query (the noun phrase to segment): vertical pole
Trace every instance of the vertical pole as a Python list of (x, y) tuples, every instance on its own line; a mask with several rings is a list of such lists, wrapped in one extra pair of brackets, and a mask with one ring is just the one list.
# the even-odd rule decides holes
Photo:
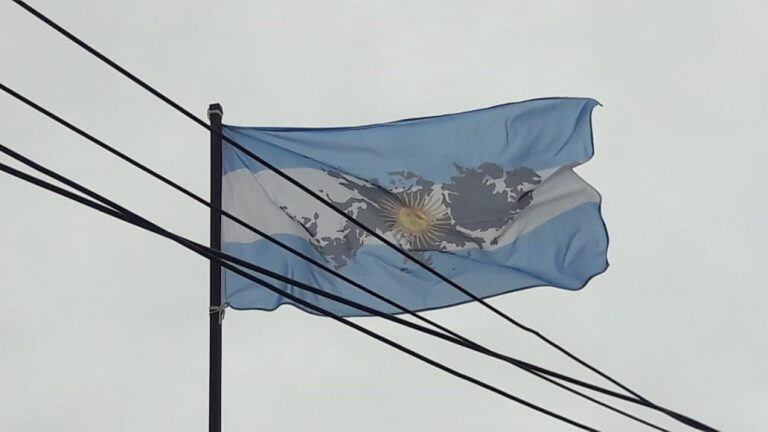
[[(209, 342), (209, 432), (221, 432), (221, 378), (222, 356), (222, 320), (223, 316), (222, 299), (222, 279), (221, 266), (211, 261), (210, 266), (210, 304), (209, 327), (210, 331)], [(222, 173), (222, 151), (221, 126), (223, 114), (223, 110), (220, 104), (211, 104), (208, 109), (208, 116), (211, 128), (210, 143), (210, 201), (212, 205), (210, 216), (210, 247), (217, 250), (221, 250), (221, 215), (215, 211), (221, 207)]]

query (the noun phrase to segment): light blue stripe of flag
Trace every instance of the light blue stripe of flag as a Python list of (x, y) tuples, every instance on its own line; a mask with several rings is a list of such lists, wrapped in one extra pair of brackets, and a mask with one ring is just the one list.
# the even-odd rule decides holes
[[(492, 160), (508, 170), (523, 166), (538, 170), (587, 161), (593, 154), (590, 117), (592, 109), (599, 103), (592, 99), (568, 98), (553, 98), (514, 103), (462, 113), (406, 120), (367, 126), (328, 128), (290, 128), (225, 126), (225, 134), (279, 168), (308, 167), (326, 168), (333, 167), (359, 178), (382, 180), (388, 178), (391, 172), (411, 171), (437, 182), (446, 181), (455, 173), (454, 163), (472, 168)], [(265, 169), (262, 165), (243, 155), (228, 145), (224, 145), (223, 173), (245, 167), (253, 171)]]

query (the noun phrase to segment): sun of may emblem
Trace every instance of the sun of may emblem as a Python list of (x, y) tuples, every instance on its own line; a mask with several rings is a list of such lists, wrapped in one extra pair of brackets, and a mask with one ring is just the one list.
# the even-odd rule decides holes
[(426, 194), (415, 192), (402, 192), (384, 198), (380, 204), (383, 214), (383, 218), (389, 229), (398, 237), (405, 238), (411, 247), (418, 249), (437, 245), (441, 238), (443, 233), (450, 225), (447, 209), (443, 205), (440, 199), (431, 197)]

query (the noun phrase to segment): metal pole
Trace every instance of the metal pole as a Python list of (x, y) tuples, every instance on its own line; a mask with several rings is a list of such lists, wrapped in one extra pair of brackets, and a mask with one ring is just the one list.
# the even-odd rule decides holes
[[(210, 266), (210, 290), (209, 343), (209, 432), (221, 432), (221, 379), (222, 357), (222, 321), (224, 311), (222, 307), (222, 275), (221, 266), (211, 261)], [(222, 150), (221, 125), (223, 114), (223, 110), (220, 104), (210, 104), (208, 110), (208, 117), (211, 125), (210, 146), (210, 200), (212, 205), (210, 215), (210, 248), (221, 250), (221, 216), (214, 209), (221, 208), (222, 172)]]

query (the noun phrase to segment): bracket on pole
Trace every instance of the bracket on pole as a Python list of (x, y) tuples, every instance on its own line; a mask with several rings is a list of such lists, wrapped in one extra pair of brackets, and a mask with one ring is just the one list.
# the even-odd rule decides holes
[(218, 306), (211, 306), (209, 309), (209, 314), (211, 315), (218, 314), (219, 322), (220, 325), (223, 321), (225, 316), (225, 312), (229, 305), (228, 303), (224, 303)]

